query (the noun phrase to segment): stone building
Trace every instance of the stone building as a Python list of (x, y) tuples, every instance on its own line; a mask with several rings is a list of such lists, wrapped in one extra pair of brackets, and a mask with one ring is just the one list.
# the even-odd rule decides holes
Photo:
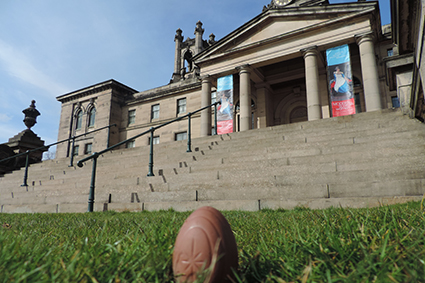
[[(182, 30), (178, 29), (175, 36), (175, 57), (173, 74), (169, 84), (141, 92), (137, 91), (114, 80), (107, 81), (56, 97), (62, 104), (58, 141), (112, 124), (118, 124), (109, 133), (105, 130), (90, 134), (77, 140), (74, 155), (81, 155), (104, 149), (108, 145), (116, 144), (151, 128), (208, 105), (214, 102), (218, 78), (231, 75), (234, 83), (233, 131), (240, 131), (332, 117), (328, 83), (330, 79), (327, 70), (326, 49), (348, 44), (350, 54), (356, 113), (374, 111), (398, 106), (399, 97), (402, 104), (409, 103), (398, 85), (403, 83), (394, 66), (398, 66), (391, 56), (401, 54), (393, 43), (394, 33), (403, 34), (403, 30), (391, 30), (391, 25), (381, 26), (378, 2), (357, 2), (341, 4), (329, 4), (327, 0), (274, 0), (265, 6), (261, 13), (223, 38), (216, 41), (212, 33), (207, 40), (203, 38), (203, 25), (199, 20), (195, 28), (195, 38), (184, 38)], [(187, 138), (187, 121), (181, 121), (162, 128), (155, 132), (154, 143), (162, 143)], [(212, 110), (206, 110), (192, 116), (192, 138), (207, 136), (213, 133)], [(60, 158), (71, 156), (70, 142), (58, 145), (56, 157)], [(149, 136), (127, 143), (127, 147), (149, 145)], [(407, 64), (413, 63), (409, 57)]]
[[(260, 14), (217, 42), (212, 33), (206, 41), (201, 21), (195, 24), (195, 38), (184, 38), (181, 29), (176, 30), (174, 68), (169, 84), (141, 92), (112, 80), (59, 96), (62, 107), (58, 140), (78, 136), (73, 150), (70, 142), (57, 145), (57, 160), (48, 160), (30, 166), (29, 177), (18, 170), (0, 177), (0, 212), (84, 212), (89, 198), (89, 209), (127, 211), (174, 209), (181, 212), (209, 205), (221, 210), (291, 209), (298, 206), (314, 208), (341, 207), (366, 207), (421, 200), (425, 192), (424, 149), (423, 145), (425, 108), (423, 91), (425, 68), (425, 0), (391, 0), (392, 25), (381, 26), (378, 2), (362, 1), (345, 4), (330, 4), (325, 0), (272, 0)], [(185, 119), (160, 128), (155, 127), (193, 112), (219, 99), (224, 101), (216, 113), (223, 113), (223, 109), (234, 109), (225, 113), (227, 129), (235, 133), (208, 137), (214, 132), (212, 119), (213, 109), (192, 114), (193, 151), (186, 150), (186, 142), (171, 142), (187, 138), (188, 124)], [(118, 143), (123, 147), (139, 147), (134, 149), (118, 148), (101, 155), (84, 156)], [(153, 128), (155, 132), (151, 141), (149, 135), (132, 138)], [(92, 170), (85, 165), (85, 158), (93, 158)], [(78, 155), (78, 166), (72, 165), (72, 155)], [(153, 152), (147, 145), (150, 141), (158, 144)], [(231, 107), (224, 107), (232, 91)], [(20, 186), (23, 176), (26, 184), (24, 191)], [(118, 125), (109, 131), (105, 127), (112, 124)]]
[(393, 56), (384, 59), (387, 75), (387, 81), (390, 91), (397, 91), (397, 96), (400, 100), (400, 102), (403, 112), (424, 122), (425, 114), (425, 110), (423, 88), (425, 81), (425, 62), (423, 58), (425, 57), (425, 0), (404, 1), (398, 0), (391, 0), (391, 4), (392, 38), (395, 45), (394, 49)]

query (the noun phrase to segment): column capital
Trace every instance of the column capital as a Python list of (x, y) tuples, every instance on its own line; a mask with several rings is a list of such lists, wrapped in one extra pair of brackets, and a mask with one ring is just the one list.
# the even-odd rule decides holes
[(236, 67), (236, 70), (238, 70), (239, 74), (244, 73), (251, 73), (252, 70), (250, 65), (248, 64), (247, 64), (240, 66)]
[(312, 46), (309, 47), (305, 48), (304, 48), (300, 50), (304, 58), (304, 59), (309, 56), (317, 56), (318, 54), (318, 49), (316, 45)]
[(359, 45), (367, 41), (371, 41), (373, 44), (375, 40), (375, 37), (372, 32), (368, 32), (366, 33), (355, 35), (355, 37), (357, 45)]
[(204, 83), (211, 83), (212, 81), (212, 76), (211, 76), (208, 74), (201, 76), (200, 78), (203, 84)]

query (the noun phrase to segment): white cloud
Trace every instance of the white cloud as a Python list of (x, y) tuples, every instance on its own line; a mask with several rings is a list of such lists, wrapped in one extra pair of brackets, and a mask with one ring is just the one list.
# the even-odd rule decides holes
[(59, 93), (64, 93), (68, 91), (67, 88), (59, 84), (53, 80), (41, 70), (34, 66), (29, 58), (27, 58), (23, 52), (19, 52), (17, 48), (9, 45), (1, 40), (0, 41), (0, 59), (9, 75), (18, 78), (27, 83), (44, 90), (49, 97), (51, 94), (56, 95)]
[(20, 127), (17, 127), (10, 125), (1, 124), (0, 127), (0, 143), (2, 143), (6, 142), (11, 138), (23, 130), (24, 130), (25, 127), (24, 126), (19, 128)]
[(8, 114), (0, 113), (0, 114), (0, 122), (6, 122), (12, 119), (13, 118), (7, 115)]

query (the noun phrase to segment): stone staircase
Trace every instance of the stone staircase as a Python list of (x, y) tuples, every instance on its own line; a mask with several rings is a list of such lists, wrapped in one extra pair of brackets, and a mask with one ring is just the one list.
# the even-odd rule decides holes
[[(202, 206), (209, 205), (221, 210), (257, 210), (265, 208), (281, 208), (288, 209), (300, 206), (315, 208), (325, 208), (331, 206), (356, 207), (374, 206), (421, 199), (425, 191), (425, 125), (404, 115), (398, 110), (387, 109), (380, 111), (314, 121), (279, 126), (192, 140), (193, 152), (186, 153), (186, 141), (174, 142), (155, 145), (154, 154), (154, 177), (147, 177), (149, 146), (116, 150), (106, 153), (98, 159), (96, 183), (95, 211), (113, 210), (120, 211), (160, 210), (172, 208), (179, 211), (195, 209)], [(0, 198), (1, 212), (86, 212), (91, 173), (91, 160), (83, 168), (68, 167), (69, 159), (56, 159), (32, 165), (29, 169), (28, 187), (22, 187), (24, 170), (17, 171), (0, 178)]]

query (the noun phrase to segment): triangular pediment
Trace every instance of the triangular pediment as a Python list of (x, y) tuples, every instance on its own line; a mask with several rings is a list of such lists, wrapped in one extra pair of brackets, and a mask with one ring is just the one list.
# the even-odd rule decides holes
[[(300, 30), (305, 30), (312, 27), (329, 20), (327, 19), (298, 19), (294, 19), (276, 18), (268, 24), (263, 27), (259, 31), (249, 32), (243, 36), (239, 37), (240, 42), (232, 47), (233, 48), (239, 49), (245, 46), (251, 45), (257, 43), (263, 42), (265, 40), (281, 35), (288, 34), (295, 31)], [(250, 35), (244, 39), (248, 33)]]
[(266, 45), (269, 42), (284, 39), (294, 35), (301, 35), (305, 33), (317, 30), (331, 28), (336, 25), (343, 25), (352, 21), (360, 16), (372, 13), (376, 13), (378, 6), (376, 2), (357, 2), (353, 3), (337, 4), (322, 6), (289, 8), (281, 9), (268, 9), (256, 17), (217, 42), (212, 46), (197, 55), (194, 59), (195, 62), (200, 63), (235, 52), (240, 52), (248, 49)]

